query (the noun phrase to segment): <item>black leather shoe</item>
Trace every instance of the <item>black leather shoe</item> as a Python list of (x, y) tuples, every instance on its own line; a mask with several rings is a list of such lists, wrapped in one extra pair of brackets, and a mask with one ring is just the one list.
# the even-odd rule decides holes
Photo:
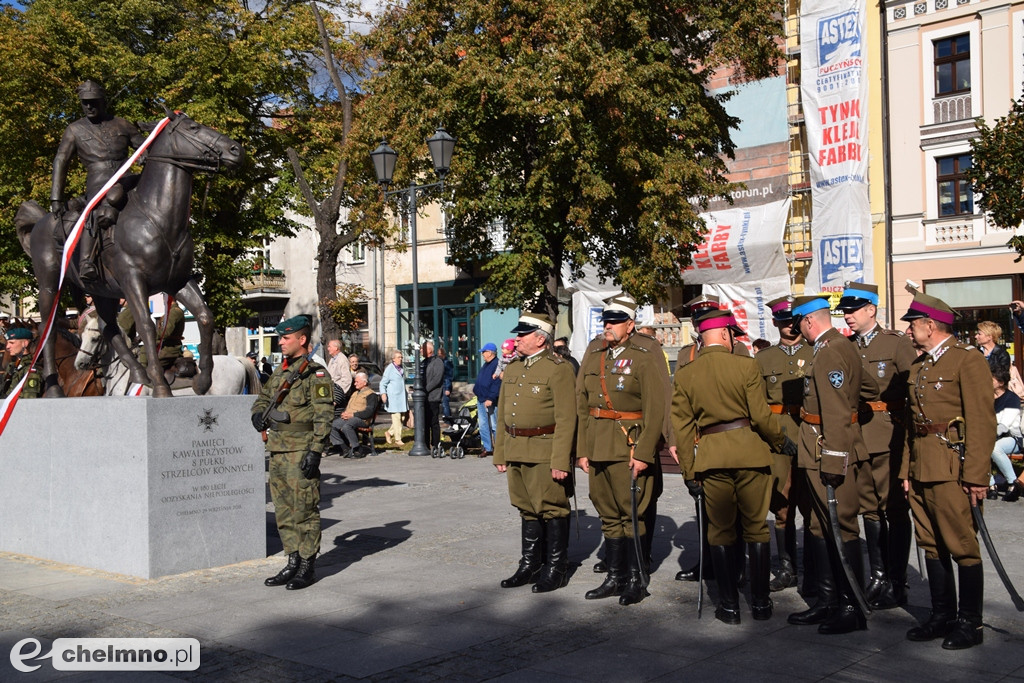
[(952, 650), (958, 650), (970, 648), (983, 642), (983, 633), (982, 624), (964, 618), (960, 618), (944, 640), (942, 644), (943, 649)]
[(944, 638), (952, 632), (957, 625), (957, 621), (955, 617), (951, 615), (937, 615), (933, 613), (930, 617), (928, 621), (921, 625), (908, 630), (906, 636), (908, 640), (916, 642), (925, 642), (940, 638)]
[(593, 567), (593, 573), (607, 573), (608, 569), (607, 564), (603, 561), (598, 561)]
[[(681, 570), (675, 574), (675, 581), (697, 582), (699, 579), (699, 564), (695, 564), (691, 569)], [(708, 560), (704, 570), (704, 580), (714, 580), (714, 572)]]
[(832, 617), (835, 613), (837, 608), (818, 602), (807, 610), (791, 614), (787, 618), (788, 623), (795, 625), (817, 625), (823, 623)]
[(754, 620), (769, 620), (773, 614), (773, 603), (771, 599), (768, 599), (766, 605), (754, 604), (752, 602), (751, 609), (752, 615)]
[(986, 495), (987, 500), (998, 500), (998, 490), (994, 487), (990, 487)]
[(1012, 485), (1003, 498), (1004, 502), (1016, 502), (1024, 492), (1024, 485), (1021, 484), (1019, 480), (1015, 480)]
[(315, 569), (315, 556), (310, 558), (301, 558), (298, 570), (292, 580), (287, 583), (286, 590), (299, 590), (310, 586), (316, 582)]
[(779, 571), (769, 584), (769, 590), (772, 592), (778, 592), (787, 588), (796, 587), (798, 584), (798, 578), (793, 569), (792, 565), (783, 564)]
[(857, 607), (853, 605), (841, 605), (836, 613), (830, 618), (819, 625), (818, 632), (822, 634), (843, 634), (866, 629), (866, 620)]
[(738, 609), (730, 609), (722, 606), (716, 607), (715, 616), (716, 619), (730, 625), (736, 625), (741, 623), (740, 618), (740, 614)]
[(287, 564), (279, 573), (272, 577), (267, 578), (264, 582), (266, 586), (277, 586), (287, 584), (295, 575), (299, 567), (299, 553), (296, 551), (289, 554)]

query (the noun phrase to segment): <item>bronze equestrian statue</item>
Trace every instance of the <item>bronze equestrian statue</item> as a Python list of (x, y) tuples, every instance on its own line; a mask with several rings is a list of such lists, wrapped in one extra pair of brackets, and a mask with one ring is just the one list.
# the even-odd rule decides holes
[[(88, 79), (77, 90), (84, 116), (68, 126), (63, 135), (54, 159), (50, 203), (50, 211), (60, 216), (65, 210), (64, 192), (69, 164), (76, 154), (86, 171), (86, 199), (92, 199), (130, 156), (130, 148), (137, 149), (147, 137), (135, 126), (124, 119), (108, 114), (105, 93), (102, 86)], [(93, 209), (90, 222), (79, 238), (79, 273), (83, 281), (94, 281), (100, 276), (93, 261), (93, 250), (103, 240), (96, 240), (97, 233), (116, 222), (117, 214), (124, 205), (127, 191), (137, 176), (127, 176), (108, 191), (102, 202)]]
[[(77, 296), (86, 288), (93, 295), (97, 313), (105, 323), (104, 335), (130, 371), (131, 382), (153, 386), (153, 396), (164, 397), (172, 395), (156, 353), (150, 353), (146, 369), (130, 352), (116, 324), (120, 298), (124, 298), (138, 324), (138, 332), (146, 349), (156, 349), (156, 330), (148, 308), (148, 297), (163, 292), (171, 294), (195, 316), (200, 330), (200, 373), (192, 380), (195, 393), (206, 394), (211, 384), (213, 318), (194, 277), (194, 245), (188, 226), (193, 173), (197, 171), (215, 172), (240, 166), (245, 155), (240, 144), (180, 113), (168, 113), (169, 122), (147, 149), (144, 168), (113, 225), (101, 234), (105, 242), (97, 262), (98, 278), (83, 285), (80, 268), (83, 251), (79, 243), (77, 258), (72, 258), (65, 276)], [(47, 213), (34, 201), (23, 202), (15, 219), (22, 247), (30, 257), (39, 286), (39, 309), (45, 317), (57, 298), (63, 245), (81, 211), (77, 204), (61, 214)], [(57, 381), (52, 334), (43, 349), (44, 397), (64, 396)]]

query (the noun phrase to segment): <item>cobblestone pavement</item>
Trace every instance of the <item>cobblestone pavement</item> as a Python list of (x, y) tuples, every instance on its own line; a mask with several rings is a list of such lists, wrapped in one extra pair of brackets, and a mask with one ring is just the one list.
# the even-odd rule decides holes
[[(497, 584), (514, 570), (518, 551), (518, 518), (507, 502), (503, 479), (485, 459), (439, 460), (388, 453), (359, 460), (325, 459), (323, 469), (323, 546), (316, 585), (304, 591), (265, 588), (261, 582), (283, 564), (269, 504), (266, 511), (269, 558), (147, 581), (0, 552), (0, 681), (90, 680), (389, 681), (446, 681), (709, 680), (721, 681), (822, 680), (1024, 680), (1024, 617), (1013, 609), (986, 556), (985, 644), (961, 653), (946, 652), (936, 643), (909, 643), (904, 632), (927, 615), (928, 593), (913, 564), (910, 607), (874, 614), (867, 631), (843, 636), (819, 636), (813, 627), (789, 627), (784, 616), (805, 606), (795, 589), (775, 594), (775, 618), (754, 623), (743, 598), (743, 624), (734, 628), (713, 620), (714, 584), (710, 582), (703, 619), (696, 619), (697, 586), (673, 581), (676, 570), (695, 559), (696, 528), (692, 504), (677, 476), (668, 477), (660, 505), (650, 597), (637, 606), (620, 607), (615, 600), (585, 601), (582, 594), (601, 581), (591, 570), (600, 542), (600, 527), (588, 499), (585, 477), (578, 484), (579, 515), (571, 536), (570, 559), (578, 565), (566, 589), (535, 596), (528, 588), (502, 589)], [(72, 637), (193, 637), (201, 643), (201, 666), (194, 672), (129, 673), (56, 671), (45, 659), (32, 674), (14, 671), (7, 655), (17, 641), (34, 637), (47, 653), (53, 639)], [(1008, 571), (1024, 589), (1024, 553), (1019, 532), (1024, 503), (989, 502), (987, 519)]]

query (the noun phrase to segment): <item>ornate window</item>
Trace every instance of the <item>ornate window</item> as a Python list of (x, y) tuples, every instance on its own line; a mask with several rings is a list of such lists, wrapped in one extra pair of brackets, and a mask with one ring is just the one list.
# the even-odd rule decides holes
[(974, 213), (973, 198), (973, 191), (969, 182), (963, 173), (971, 168), (972, 160), (971, 153), (945, 157), (936, 157), (936, 176), (938, 195), (938, 217), (943, 217), (963, 215), (970, 215)]
[(967, 93), (971, 92), (971, 75), (970, 38), (969, 34), (963, 34), (934, 41), (935, 97)]

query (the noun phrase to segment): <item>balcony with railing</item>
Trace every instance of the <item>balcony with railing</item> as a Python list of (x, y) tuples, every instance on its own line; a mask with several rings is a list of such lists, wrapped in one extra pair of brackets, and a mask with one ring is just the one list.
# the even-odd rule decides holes
[(251, 277), (243, 283), (243, 298), (249, 299), (256, 298), (287, 298), (289, 294), (286, 275), (283, 271), (274, 269), (255, 269)]

